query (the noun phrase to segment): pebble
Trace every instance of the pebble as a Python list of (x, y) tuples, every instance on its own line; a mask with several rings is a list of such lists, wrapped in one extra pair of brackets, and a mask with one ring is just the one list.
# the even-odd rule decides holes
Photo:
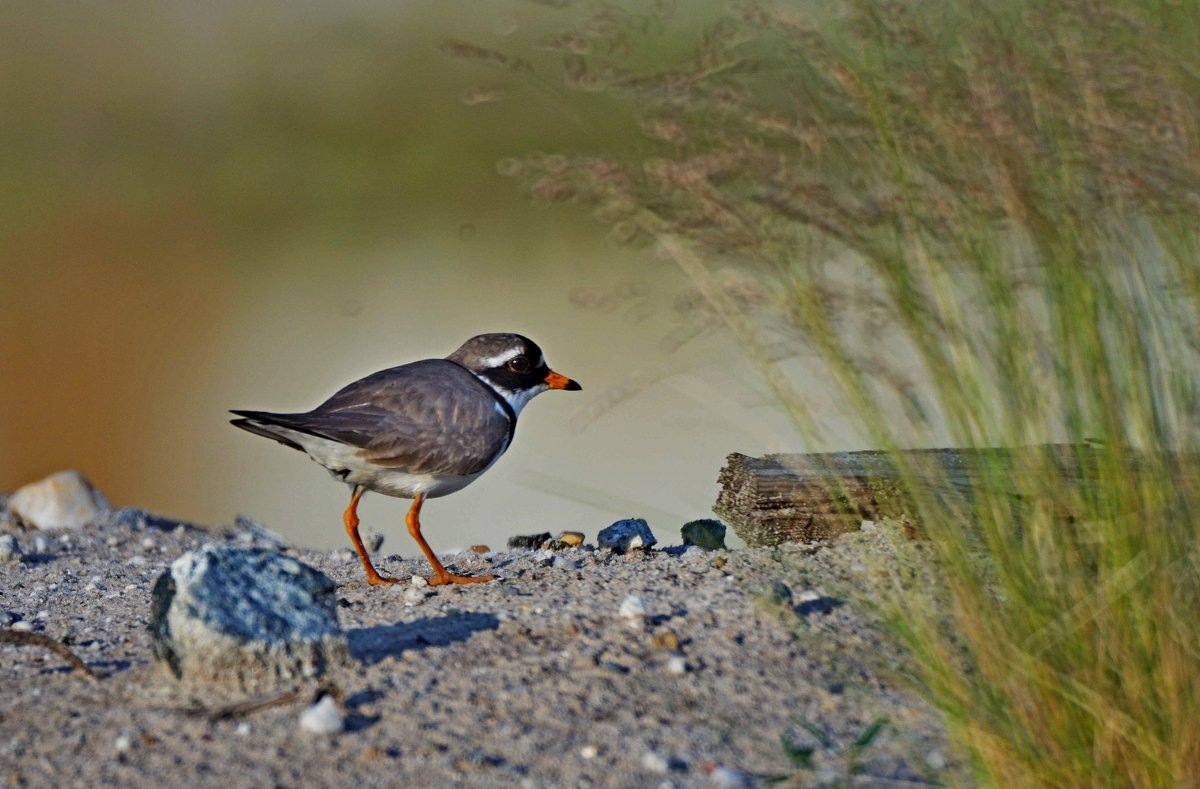
[(585, 537), (583, 533), (574, 531), (564, 531), (558, 535), (555, 539), (560, 542), (565, 543), (571, 547), (577, 547), (583, 544)]
[(153, 538), (149, 537), (144, 537), (141, 541), (141, 547), (146, 550), (153, 550), (156, 546), (156, 542)]
[(362, 534), (362, 539), (365, 547), (369, 554), (374, 554), (380, 551), (384, 543), (384, 535), (380, 533), (368, 530)]
[(410, 587), (404, 590), (404, 601), (406, 606), (413, 607), (422, 604), (426, 598), (426, 592), (423, 588)]
[(511, 537), (507, 540), (507, 546), (510, 550), (515, 549), (522, 549), (535, 550), (541, 547), (542, 544), (550, 540), (551, 536), (549, 532), (545, 532), (531, 535), (518, 535)]
[(717, 764), (706, 767), (711, 782), (720, 789), (750, 789), (752, 783), (749, 776), (737, 770)]
[(34, 552), (41, 554), (45, 554), (49, 552), (50, 548), (50, 543), (45, 537), (38, 535), (40, 536), (35, 537), (33, 542)]
[(586, 745), (581, 748), (580, 755), (583, 759), (589, 760), (595, 758), (598, 754), (598, 749), (593, 745)]
[(644, 619), (646, 612), (645, 606), (641, 596), (630, 594), (622, 602), (619, 609), (619, 615), (623, 618), (631, 620), (639, 620)]
[(469, 551), (476, 554), (486, 554), (492, 552), (489, 546), (482, 544), (477, 544), (470, 546)]
[(21, 561), (24, 557), (18, 545), (14, 536), (9, 534), (4, 534), (0, 536), (0, 563)]
[(578, 569), (578, 565), (576, 561), (560, 554), (561, 555), (555, 555), (551, 564), (555, 569), (570, 570)]
[(726, 527), (721, 521), (713, 519), (701, 519), (688, 522), (680, 529), (684, 545), (693, 545), (706, 550), (725, 550), (726, 546), (724, 542)]
[(672, 655), (668, 660), (666, 664), (666, 669), (668, 673), (675, 675), (682, 675), (687, 673), (687, 666), (685, 658), (680, 655)]
[(945, 769), (947, 765), (946, 758), (940, 750), (934, 749), (929, 752), (925, 758), (926, 764), (932, 769), (936, 771), (940, 771)]
[(424, 577), (420, 575), (413, 575), (410, 580), (410, 585), (415, 588), (419, 589), (428, 587), (428, 580)]
[(10, 630), (18, 632), (32, 632), (34, 628), (32, 624), (25, 620), (19, 620), (10, 624)]
[(135, 566), (143, 566), (147, 564), (147, 560), (144, 556), (140, 555), (135, 555), (130, 557), (127, 561), (128, 564)]
[(648, 751), (642, 754), (641, 763), (643, 768), (648, 771), (659, 774), (667, 774), (670, 765), (665, 757), (653, 751)]
[(117, 737), (114, 742), (114, 750), (118, 753), (124, 753), (130, 750), (132, 746), (132, 740), (128, 735), (122, 734)]
[(240, 736), (248, 736), (251, 732), (251, 728), (248, 722), (244, 722), (239, 723), (234, 732)]
[(77, 471), (69, 470), (59, 472), (36, 482), (26, 485), (14, 492), (7, 502), (7, 507), (24, 522), (38, 529), (53, 529), (58, 528), (75, 529), (87, 524), (110, 507), (102, 494)]
[(773, 605), (790, 607), (793, 603), (793, 595), (791, 590), (785, 582), (778, 580), (774, 580), (766, 592), (767, 602)]
[(324, 695), (315, 703), (302, 712), (299, 720), (300, 726), (303, 730), (318, 734), (331, 734), (343, 732), (345, 723), (343, 715), (332, 696)]
[(625, 553), (639, 548), (648, 549), (657, 543), (646, 521), (640, 518), (618, 520), (598, 533), (597, 538), (597, 543), (600, 548), (612, 550), (617, 553)]

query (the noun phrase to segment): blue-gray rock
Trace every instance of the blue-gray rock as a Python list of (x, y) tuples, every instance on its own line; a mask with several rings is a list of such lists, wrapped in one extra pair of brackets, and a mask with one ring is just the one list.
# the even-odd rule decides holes
[(657, 543), (646, 521), (640, 518), (619, 520), (599, 532), (597, 536), (597, 544), (602, 549), (608, 549), (618, 553), (626, 553), (637, 548), (648, 549)]
[(709, 550), (725, 550), (726, 546), (724, 542), (726, 527), (721, 521), (713, 519), (700, 519), (687, 522), (681, 530), (684, 545), (694, 545)]
[(350, 660), (346, 638), (337, 622), (336, 585), (324, 574), (294, 559), (270, 550), (222, 545), (208, 545), (179, 557), (156, 581), (152, 591), (151, 627), (155, 654), (177, 677), (255, 690), (300, 677), (315, 677)]

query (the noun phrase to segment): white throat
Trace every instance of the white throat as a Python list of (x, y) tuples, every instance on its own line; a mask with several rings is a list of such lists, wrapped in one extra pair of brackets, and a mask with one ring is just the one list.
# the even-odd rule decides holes
[(506, 402), (512, 410), (514, 417), (518, 415), (529, 401), (539, 394), (548, 390), (549, 386), (543, 382), (530, 389), (520, 390), (511, 390), (498, 386), (482, 376), (475, 376), (490, 388)]

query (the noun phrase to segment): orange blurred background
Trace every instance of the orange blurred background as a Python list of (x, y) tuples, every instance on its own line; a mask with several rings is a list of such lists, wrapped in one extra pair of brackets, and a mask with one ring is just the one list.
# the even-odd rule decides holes
[[(643, 143), (626, 110), (597, 101), (582, 105), (551, 81), (512, 81), (442, 53), (446, 37), (538, 54), (540, 37), (569, 21), (562, 11), (530, 3), (279, 4), (0, 4), (0, 486), (6, 492), (61, 468), (78, 468), (118, 506), (138, 506), (209, 525), (228, 523), (241, 512), (304, 545), (342, 546), (340, 515), (349, 494), (304, 456), (228, 427), (227, 409), (306, 410), (355, 377), (418, 358), (446, 355), (470, 335), (488, 331), (520, 331), (541, 343), (552, 366), (585, 385), (580, 394), (548, 393), (523, 415), (514, 448), (484, 479), (425, 512), (435, 548), (500, 543), (511, 533), (579, 528), (590, 536), (617, 517), (646, 516), (664, 543), (676, 542), (682, 521), (708, 515), (725, 453), (794, 450), (796, 440), (732, 342), (710, 331), (679, 347), (680, 319), (671, 304), (685, 284), (666, 263), (607, 239), (604, 228), (571, 207), (532, 205), (494, 167), (499, 158), (540, 150), (595, 148), (636, 151)], [(412, 552), (397, 530), (407, 503), (369, 495), (362, 510), (365, 525), (390, 536), (386, 551)]]

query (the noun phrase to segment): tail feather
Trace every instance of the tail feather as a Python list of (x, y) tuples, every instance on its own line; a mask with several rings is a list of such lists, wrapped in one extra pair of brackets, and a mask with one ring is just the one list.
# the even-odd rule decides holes
[(297, 442), (275, 430), (273, 425), (272, 414), (265, 412), (235, 410), (230, 412), (243, 418), (231, 420), (232, 425), (257, 435), (274, 440), (288, 447), (304, 452), (305, 448)]

